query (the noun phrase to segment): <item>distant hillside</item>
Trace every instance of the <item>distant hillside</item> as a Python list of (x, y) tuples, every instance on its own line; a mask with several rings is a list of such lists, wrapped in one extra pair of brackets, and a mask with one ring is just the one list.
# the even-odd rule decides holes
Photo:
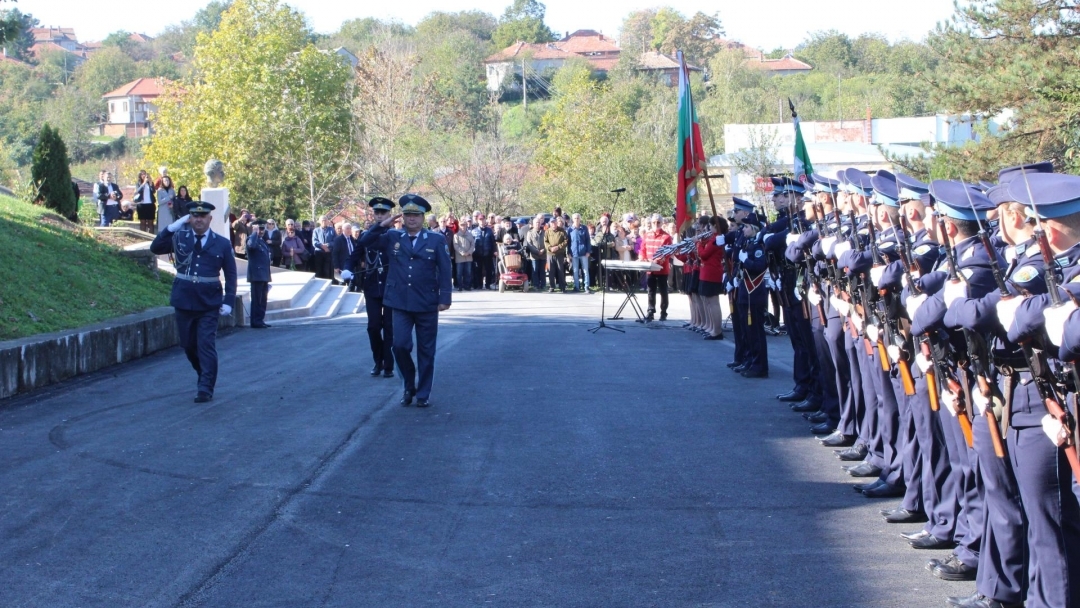
[(42, 207), (28, 204), (0, 195), (0, 341), (77, 327), (114, 317), (168, 304), (171, 278), (156, 279), (152, 273), (130, 260), (117, 256), (115, 247), (98, 241), (91, 232), (70, 223)]

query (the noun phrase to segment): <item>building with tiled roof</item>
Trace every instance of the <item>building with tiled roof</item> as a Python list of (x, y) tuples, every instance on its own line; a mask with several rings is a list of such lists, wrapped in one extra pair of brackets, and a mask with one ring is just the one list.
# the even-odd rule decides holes
[(80, 50), (78, 41), (73, 28), (51, 27), (40, 27), (38, 28), (31, 28), (30, 31), (35, 43), (53, 43), (69, 51), (73, 51)]
[[(655, 75), (666, 86), (676, 86), (678, 82), (679, 65), (676, 58), (656, 51), (650, 51), (640, 54), (637, 70)], [(702, 68), (687, 63), (687, 70), (701, 72)]]
[(487, 71), (488, 90), (494, 93), (500, 90), (508, 75), (513, 74), (520, 80), (523, 61), (527, 60), (530, 73), (541, 74), (548, 70), (559, 69), (569, 58), (578, 57), (586, 59), (597, 73), (606, 73), (614, 68), (620, 56), (621, 50), (616, 41), (594, 30), (582, 29), (565, 35), (561, 40), (548, 43), (530, 43), (518, 42), (485, 59), (484, 63)]
[(808, 73), (814, 68), (811, 65), (794, 58), (790, 53), (779, 59), (769, 59), (763, 57), (756, 61), (752, 60), (748, 60), (747, 65), (751, 67), (768, 71), (775, 75), (788, 75)]
[(169, 81), (162, 79), (140, 78), (102, 96), (108, 105), (108, 119), (100, 128), (101, 135), (136, 137), (148, 135), (152, 132), (152, 117), (156, 109), (154, 101), (163, 94)]

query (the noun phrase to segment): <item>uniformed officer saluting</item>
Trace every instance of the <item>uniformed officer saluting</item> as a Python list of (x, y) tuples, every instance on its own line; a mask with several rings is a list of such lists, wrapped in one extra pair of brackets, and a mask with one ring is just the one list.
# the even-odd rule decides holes
[[(369, 250), (382, 250), (389, 261), (383, 304), (393, 310), (393, 351), (403, 379), (404, 391), (401, 404), (408, 407), (416, 397), (418, 407), (428, 407), (433, 377), (439, 312), (450, 309), (452, 292), (450, 256), (443, 235), (424, 230), (424, 215), (432, 208), (425, 199), (415, 194), (406, 194), (398, 200), (402, 213), (389, 217), (365, 232), (358, 245)], [(414, 327), (416, 332), (417, 360), (415, 366), (412, 357)], [(392, 224), (403, 215), (404, 229), (391, 229)]]
[[(387, 378), (393, 377), (394, 362), (392, 349), (393, 345), (393, 334), (392, 311), (384, 302), (385, 288), (388, 275), (388, 256), (379, 246), (367, 248), (358, 245), (346, 260), (341, 275), (344, 280), (351, 280), (356, 272), (361, 272), (361, 282), (366, 303), (367, 329), (374, 362), (370, 375), (376, 377), (382, 374)], [(368, 203), (373, 210), (375, 221), (381, 222), (389, 217), (395, 205), (393, 201), (380, 197), (374, 197)]]
[[(217, 235), (209, 229), (213, 205), (202, 201), (193, 201), (186, 206), (188, 214), (172, 223), (155, 238), (150, 247), (151, 251), (158, 255), (173, 253), (176, 260), (176, 274), (169, 303), (174, 307), (179, 341), (193, 367), (198, 374), (198, 391), (194, 401), (198, 404), (212, 400), (217, 375), (218, 363), (215, 343), (219, 316), (231, 314), (237, 287), (237, 271), (230, 238)], [(225, 277), (224, 298), (219, 276), (223, 270)]]

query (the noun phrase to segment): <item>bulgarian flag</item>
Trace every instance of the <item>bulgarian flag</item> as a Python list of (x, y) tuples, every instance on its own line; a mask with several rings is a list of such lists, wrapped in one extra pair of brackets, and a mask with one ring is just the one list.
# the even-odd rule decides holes
[(801, 133), (800, 122), (792, 102), (789, 98), (789, 105), (793, 120), (795, 137), (794, 164), (794, 178), (805, 185), (808, 183), (808, 176), (814, 172), (804, 140)]
[(678, 139), (676, 222), (676, 230), (681, 231), (685, 224), (696, 216), (696, 179), (706, 168), (706, 161), (698, 121), (691, 94), (688, 69), (682, 52), (677, 50), (677, 58), (679, 65), (679, 75), (678, 88), (679, 98), (677, 135)]

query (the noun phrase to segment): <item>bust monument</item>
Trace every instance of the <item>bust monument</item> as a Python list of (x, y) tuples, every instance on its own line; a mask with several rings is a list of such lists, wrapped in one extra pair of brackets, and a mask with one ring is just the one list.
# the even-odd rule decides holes
[(204, 173), (207, 178), (207, 186), (202, 189), (200, 193), (201, 199), (214, 205), (215, 209), (211, 214), (211, 229), (217, 234), (230, 239), (230, 225), (229, 220), (230, 210), (228, 189), (221, 186), (225, 177), (224, 166), (221, 160), (211, 158), (204, 164)]
[(219, 188), (225, 178), (223, 161), (213, 158), (208, 160), (204, 166), (204, 173), (207, 178), (207, 181), (210, 188)]

